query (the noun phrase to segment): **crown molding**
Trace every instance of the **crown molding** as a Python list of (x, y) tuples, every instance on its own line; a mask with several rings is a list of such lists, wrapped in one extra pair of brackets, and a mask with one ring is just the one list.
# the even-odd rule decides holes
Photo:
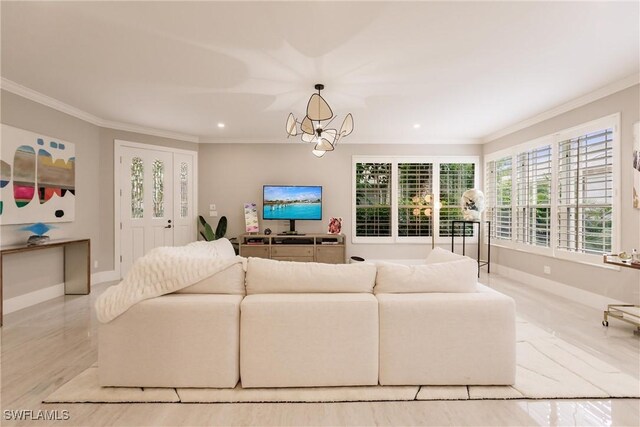
[(482, 143), (487, 143), (507, 135), (526, 128), (564, 113), (580, 107), (640, 83), (640, 73), (636, 73), (575, 99), (520, 122), (514, 124), (486, 136), (481, 139)]
[[(101, 127), (196, 143), (224, 143), (259, 144), (288, 143), (288, 139), (275, 140), (262, 138), (254, 139), (225, 138), (193, 135), (152, 128), (128, 123), (106, 120), (12, 81), (3, 77), (0, 80), (0, 89), (7, 91), (95, 125)], [(468, 138), (456, 139), (432, 138), (405, 140), (399, 143), (393, 140), (385, 139), (355, 138), (345, 142), (352, 144), (370, 144), (385, 145), (406, 144), (410, 145), (465, 144), (484, 144), (549, 119), (640, 83), (640, 74), (633, 74), (625, 78), (598, 89), (592, 92), (530, 118), (514, 124), (481, 138)]]
[(152, 128), (121, 122), (106, 120), (53, 98), (19, 84), (3, 77), (0, 80), (0, 89), (4, 90), (71, 116), (100, 127), (155, 136), (197, 143), (199, 139), (197, 136)]
[[(476, 145), (483, 144), (483, 140), (470, 138), (458, 139), (433, 138), (425, 137), (425, 139), (397, 140), (378, 138), (355, 138), (347, 137), (339, 142), (339, 146), (344, 144), (355, 145), (367, 144), (374, 145)], [(210, 137), (202, 136), (198, 139), (200, 143), (215, 144), (225, 144), (229, 143), (238, 144), (297, 144), (301, 145), (306, 144), (295, 138), (285, 138), (287, 137), (269, 139), (263, 138), (249, 139)]]

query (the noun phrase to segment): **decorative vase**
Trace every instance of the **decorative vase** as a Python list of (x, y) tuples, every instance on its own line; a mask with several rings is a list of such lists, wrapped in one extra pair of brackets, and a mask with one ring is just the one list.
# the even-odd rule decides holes
[(483, 192), (477, 189), (471, 189), (464, 192), (461, 199), (461, 204), (463, 219), (469, 221), (479, 221), (481, 218), (481, 214), (484, 210), (485, 206), (484, 196)]

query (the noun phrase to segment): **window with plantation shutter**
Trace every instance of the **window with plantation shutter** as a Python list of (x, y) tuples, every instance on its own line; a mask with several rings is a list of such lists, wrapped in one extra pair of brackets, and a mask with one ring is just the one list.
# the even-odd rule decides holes
[(601, 130), (559, 142), (558, 149), (558, 173), (557, 177), (558, 199), (557, 217), (558, 221), (558, 249), (572, 252), (592, 254), (610, 253), (612, 249), (613, 194), (613, 127)]
[(492, 238), (495, 244), (564, 259), (601, 264), (601, 255), (619, 251), (620, 233), (620, 197), (616, 189), (620, 187), (620, 161), (619, 132), (620, 114), (617, 113), (488, 155), (485, 161), (486, 218), (492, 221)]
[[(462, 220), (462, 211), (460, 205), (460, 200), (462, 195), (466, 190), (474, 188), (475, 182), (475, 163), (440, 163), (439, 168), (439, 198), (441, 205), (439, 212), (439, 236), (451, 236), (451, 221), (456, 220)], [(473, 227), (469, 224), (466, 234), (473, 235)], [(455, 235), (462, 235), (462, 228), (454, 230)]]
[(515, 232), (516, 242), (543, 247), (550, 247), (551, 225), (551, 194), (552, 168), (551, 145), (548, 145), (518, 153), (516, 157), (516, 228)]
[(399, 163), (397, 168), (398, 172), (398, 236), (403, 237), (422, 237), (431, 236), (433, 232), (433, 163)]
[(486, 212), (486, 219), (492, 222), (491, 231), (492, 239), (511, 240), (512, 234), (512, 157), (508, 156), (499, 159), (487, 162), (485, 175), (486, 183), (486, 192), (485, 196)]
[[(462, 219), (460, 200), (463, 192), (477, 186), (478, 157), (474, 156), (447, 157), (411, 156), (353, 156), (352, 209), (352, 243), (410, 243), (415, 244), (450, 243), (451, 221)], [(467, 237), (474, 241), (475, 237), (471, 227), (467, 231)], [(456, 231), (456, 235), (461, 235), (461, 229)]]
[(391, 200), (392, 195), (391, 186), (391, 163), (356, 163), (355, 172), (355, 235), (362, 237), (386, 237), (391, 236), (392, 229)]

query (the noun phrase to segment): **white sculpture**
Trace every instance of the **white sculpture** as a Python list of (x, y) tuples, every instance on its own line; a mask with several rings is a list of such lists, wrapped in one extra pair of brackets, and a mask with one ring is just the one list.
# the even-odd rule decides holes
[(483, 192), (477, 189), (471, 189), (464, 192), (461, 199), (461, 204), (463, 216), (464, 220), (471, 221), (477, 221), (481, 219), (481, 214), (485, 208), (485, 203), (484, 196)]

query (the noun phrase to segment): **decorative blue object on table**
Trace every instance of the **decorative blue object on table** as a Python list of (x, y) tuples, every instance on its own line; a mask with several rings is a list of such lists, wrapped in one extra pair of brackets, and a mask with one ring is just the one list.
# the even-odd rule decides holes
[(29, 231), (34, 234), (28, 238), (27, 245), (37, 245), (42, 244), (49, 240), (49, 236), (44, 235), (46, 232), (56, 227), (51, 226), (43, 223), (36, 223), (20, 228), (20, 230)]

